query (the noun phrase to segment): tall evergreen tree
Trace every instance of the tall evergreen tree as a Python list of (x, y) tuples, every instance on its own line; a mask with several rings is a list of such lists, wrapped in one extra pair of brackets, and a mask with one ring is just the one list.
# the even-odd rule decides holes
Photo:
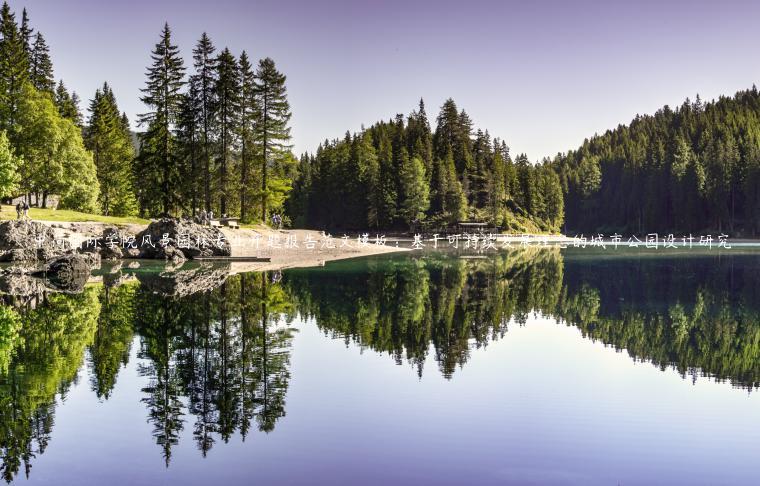
[(32, 38), (33, 30), (31, 27), (28, 15), (26, 8), (22, 8), (22, 19), (20, 29), (20, 33), (23, 44), (24, 50), (30, 60), (31, 59), (32, 49)]
[(206, 211), (211, 210), (212, 198), (211, 186), (212, 172), (211, 164), (213, 139), (212, 134), (212, 125), (213, 121), (212, 112), (214, 101), (214, 86), (216, 82), (216, 56), (214, 56), (215, 49), (209, 36), (204, 32), (193, 50), (193, 56), (195, 73), (190, 77), (191, 90), (196, 98), (195, 104), (198, 119), (197, 124), (200, 134), (199, 141), (203, 170), (203, 184), (204, 204)]
[(181, 112), (184, 71), (183, 61), (180, 56), (178, 47), (172, 43), (170, 29), (167, 22), (163, 28), (160, 38), (151, 55), (152, 65), (148, 68), (146, 87), (142, 89), (143, 95), (140, 99), (150, 110), (139, 116), (139, 124), (147, 124), (147, 132), (142, 136), (138, 172), (141, 182), (140, 200), (143, 209), (156, 207), (148, 201), (156, 194), (161, 194), (161, 208), (164, 214), (170, 213), (176, 201), (178, 168), (174, 129)]
[(32, 83), (38, 90), (53, 93), (55, 87), (55, 83), (53, 75), (53, 68), (49, 53), (49, 49), (42, 34), (37, 32), (31, 53), (30, 64), (30, 79)]
[(268, 57), (259, 62), (256, 74), (255, 87), (257, 110), (257, 121), (254, 136), (257, 154), (260, 159), (261, 175), (261, 215), (263, 223), (267, 221), (268, 202), (271, 197), (269, 183), (269, 167), (288, 154), (291, 147), (289, 143), (291, 138), (289, 124), (291, 116), (285, 83), (287, 77), (278, 71), (273, 60)]
[(240, 76), (239, 123), (240, 155), (240, 217), (242, 222), (248, 222), (250, 217), (249, 210), (251, 175), (254, 145), (254, 136), (256, 116), (255, 75), (250, 61), (245, 51), (242, 51), (239, 61)]
[(410, 160), (408, 160), (400, 167), (401, 197), (401, 205), (399, 213), (402, 219), (407, 225), (411, 225), (424, 219), (427, 210), (429, 206), (429, 188), (425, 176), (425, 168), (422, 160), (418, 157), (414, 157)]
[(90, 113), (85, 140), (87, 148), (92, 152), (100, 188), (100, 210), (105, 215), (125, 216), (135, 213), (137, 208), (132, 177), (132, 164), (134, 152), (129, 131), (119, 112), (113, 92), (106, 82), (101, 89), (98, 89), (90, 103), (89, 111)]
[(79, 96), (75, 93), (70, 94), (66, 88), (62, 80), (60, 80), (55, 91), (55, 103), (61, 116), (71, 121), (78, 126), (82, 126), (82, 116), (79, 107)]
[(0, 9), (0, 53), (0, 129), (6, 130), (12, 142), (15, 138), (17, 128), (15, 124), (17, 111), (22, 95), (24, 83), (28, 81), (28, 74), (29, 60), (24, 48), (24, 42), (15, 19), (15, 15), (6, 1)]
[(199, 120), (197, 103), (198, 99), (195, 89), (195, 85), (189, 83), (188, 92), (183, 95), (178, 125), (178, 142), (181, 147), (182, 172), (185, 176), (180, 190), (183, 201), (189, 201), (192, 216), (195, 217), (199, 208), (199, 198), (202, 194), (200, 190), (202, 178), (202, 173), (200, 163), (201, 154), (198, 125)]
[(225, 215), (228, 211), (229, 167), (231, 160), (231, 150), (238, 127), (238, 120), (240, 100), (240, 74), (236, 59), (226, 47), (220, 54), (216, 62), (217, 75), (214, 87), (214, 112), (218, 133), (218, 150), (220, 213)]

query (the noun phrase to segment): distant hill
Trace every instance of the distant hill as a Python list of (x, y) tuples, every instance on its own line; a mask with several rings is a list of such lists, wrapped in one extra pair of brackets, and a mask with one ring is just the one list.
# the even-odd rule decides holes
[(640, 233), (655, 232), (724, 232), (732, 236), (757, 236), (760, 232), (760, 95), (754, 86), (731, 97), (721, 97), (715, 101), (703, 103), (698, 96), (693, 102), (688, 99), (676, 109), (665, 106), (653, 115), (638, 116), (627, 125), (623, 125), (586, 140), (580, 148), (558, 156), (550, 163), (560, 177), (565, 197), (565, 228), (571, 232), (592, 231)]

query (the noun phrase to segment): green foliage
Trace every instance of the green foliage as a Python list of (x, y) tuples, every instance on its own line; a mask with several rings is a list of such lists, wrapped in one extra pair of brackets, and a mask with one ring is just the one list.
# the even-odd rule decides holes
[(13, 195), (17, 189), (19, 180), (18, 169), (20, 165), (20, 161), (15, 157), (5, 132), (0, 131), (0, 197), (5, 198)]
[(17, 312), (11, 307), (3, 305), (0, 308), (0, 376), (8, 372), (8, 367), (11, 361), (13, 351), (17, 342), (21, 325), (21, 319)]
[(0, 10), (0, 128), (6, 131), (12, 141), (17, 129), (15, 124), (18, 107), (24, 95), (24, 87), (29, 77), (29, 58), (25, 49), (24, 40), (15, 19), (15, 15), (11, 10), (7, 2), (4, 2)]
[(78, 126), (82, 126), (82, 116), (79, 110), (79, 99), (77, 93), (69, 93), (62, 80), (58, 84), (55, 91), (55, 103), (58, 109), (60, 115), (64, 118), (68, 119)]
[(399, 213), (401, 218), (408, 224), (421, 220), (425, 218), (425, 213), (429, 206), (429, 192), (428, 185), (425, 179), (425, 169), (422, 160), (418, 157), (414, 157), (410, 160), (406, 160), (401, 166), (399, 175), (402, 204)]
[(653, 115), (637, 116), (631, 123), (587, 140), (578, 150), (558, 155), (552, 163), (563, 185), (568, 227), (578, 232), (603, 230), (640, 233), (651, 232), (683, 232), (718, 231), (747, 236), (757, 235), (760, 230), (760, 214), (757, 210), (756, 163), (760, 142), (760, 95), (755, 87), (705, 104), (699, 98), (693, 103), (688, 100), (675, 109), (665, 106)]
[(85, 148), (79, 128), (71, 121), (61, 117), (49, 94), (39, 92), (29, 83), (25, 83), (16, 118), (15, 148), (22, 162), (20, 169), (21, 182), (19, 187), (25, 192), (43, 193), (43, 199), (49, 194), (61, 194), (61, 207), (88, 212), (95, 212), (99, 188), (92, 156)]
[[(289, 123), (291, 115), (285, 83), (287, 77), (276, 69), (274, 61), (270, 58), (265, 58), (260, 61), (257, 69), (253, 88), (256, 104), (256, 123), (253, 130), (255, 149), (258, 156), (261, 169), (261, 188), (262, 194), (267, 194), (269, 182), (268, 177), (270, 167), (277, 164), (282, 158), (290, 155), (291, 146), (289, 142), (291, 138)], [(266, 223), (268, 213), (267, 198), (263, 197), (261, 201), (261, 220)]]
[[(56, 396), (64, 394), (75, 380), (83, 360), (86, 347), (91, 343), (100, 310), (96, 288), (87, 287), (81, 295), (49, 295), (42, 304), (32, 309), (12, 310), (2, 305), (0, 312), (0, 356), (10, 357), (0, 368), (0, 472), (7, 482), (11, 482), (23, 463), (28, 475), (33, 457), (44, 452), (50, 439), (54, 419)], [(0, 363), (6, 358), (0, 357)]]
[[(141, 181), (138, 192), (138, 198), (144, 213), (153, 214), (160, 212), (168, 214), (178, 206), (178, 197), (180, 192), (179, 155), (174, 129), (181, 116), (183, 97), (181, 90), (184, 85), (184, 65), (177, 46), (172, 43), (170, 27), (166, 23), (151, 55), (152, 64), (148, 67), (146, 87), (142, 89), (143, 95), (140, 100), (150, 109), (139, 117), (139, 124), (148, 126), (141, 138), (141, 150), (136, 167), (136, 178)], [(161, 196), (160, 202), (155, 200), (157, 194)]]
[(99, 208), (103, 215), (130, 216), (137, 214), (137, 202), (135, 196), (133, 181), (132, 164), (135, 155), (129, 128), (125, 118), (120, 115), (113, 92), (106, 82), (101, 89), (97, 89), (90, 103), (90, 116), (85, 134), (87, 147), (92, 153), (100, 189)]
[(49, 49), (42, 33), (37, 32), (30, 56), (29, 75), (30, 80), (37, 90), (53, 93), (56, 86), (53, 74), (53, 65), (49, 53)]
[(510, 231), (557, 232), (563, 219), (561, 180), (544, 167), (549, 163), (533, 165), (523, 155), (513, 162), (505, 143), (480, 130), (472, 137), (472, 123), (466, 113), (458, 110), (453, 100), (446, 100), (438, 117), (435, 133), (431, 133), (423, 101), (405, 120), (399, 115), (395, 120), (378, 123), (354, 135), (347, 133), (343, 139), (323, 142), (314, 155), (304, 155), (287, 208), (292, 220), (303, 226), (345, 229), (377, 229), (408, 228), (416, 221), (433, 228), (468, 219), (482, 220)]

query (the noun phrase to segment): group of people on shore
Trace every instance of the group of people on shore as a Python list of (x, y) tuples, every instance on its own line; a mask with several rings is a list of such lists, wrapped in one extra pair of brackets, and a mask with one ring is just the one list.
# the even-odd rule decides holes
[(25, 219), (29, 219), (28, 213), (30, 208), (29, 203), (25, 201), (21, 201), (16, 204), (17, 220)]
[(203, 225), (209, 225), (214, 218), (214, 214), (212, 210), (207, 211), (203, 208), (198, 214), (195, 221)]

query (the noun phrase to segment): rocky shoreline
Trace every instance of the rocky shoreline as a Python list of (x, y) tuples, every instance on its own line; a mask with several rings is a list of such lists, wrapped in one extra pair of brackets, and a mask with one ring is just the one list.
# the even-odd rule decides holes
[(12, 265), (1, 270), (0, 275), (43, 277), (54, 289), (62, 291), (76, 291), (84, 286), (92, 270), (99, 267), (102, 260), (141, 259), (155, 259), (167, 261), (177, 264), (193, 258), (231, 255), (230, 244), (219, 229), (203, 226), (192, 222), (171, 218), (164, 218), (152, 222), (144, 229), (135, 235), (116, 227), (105, 227), (99, 236), (87, 238), (81, 245), (73, 245), (72, 241), (56, 233), (55, 228), (40, 222), (24, 220), (14, 220), (0, 223), (0, 262), (8, 262)]

